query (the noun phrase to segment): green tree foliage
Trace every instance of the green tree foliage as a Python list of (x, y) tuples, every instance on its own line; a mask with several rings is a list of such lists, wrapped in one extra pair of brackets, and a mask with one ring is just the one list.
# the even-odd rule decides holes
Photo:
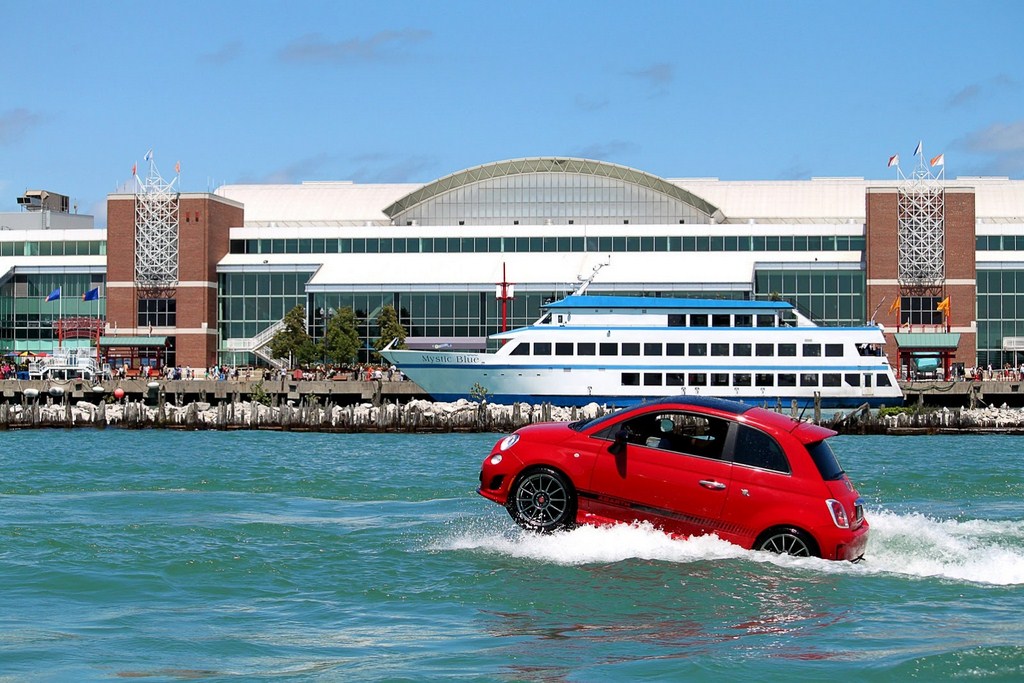
[(292, 365), (310, 363), (315, 361), (318, 355), (316, 346), (306, 330), (305, 323), (305, 306), (299, 305), (290, 310), (284, 317), (285, 328), (278, 332), (271, 340), (269, 344), (270, 350), (275, 358), (291, 360)]
[(353, 310), (348, 306), (340, 310), (328, 320), (322, 344), (322, 350), (326, 359), (336, 364), (347, 364), (356, 360), (361, 344), (358, 320)]
[(379, 351), (393, 341), (396, 342), (393, 348), (402, 349), (406, 348), (405, 343), (407, 332), (399, 321), (398, 315), (395, 309), (392, 305), (386, 305), (381, 310), (378, 316), (377, 320), (380, 336), (374, 343), (374, 349)]

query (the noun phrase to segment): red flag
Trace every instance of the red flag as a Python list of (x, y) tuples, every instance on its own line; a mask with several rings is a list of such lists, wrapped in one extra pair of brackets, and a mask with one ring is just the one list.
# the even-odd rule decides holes
[(180, 161), (177, 161), (175, 165), (175, 169), (176, 173), (180, 174)]
[(137, 163), (133, 163), (132, 169), (132, 173), (133, 177), (137, 175)]

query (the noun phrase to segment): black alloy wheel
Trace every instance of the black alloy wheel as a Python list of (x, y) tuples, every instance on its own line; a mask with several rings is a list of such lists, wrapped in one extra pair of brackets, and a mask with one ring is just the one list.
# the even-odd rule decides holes
[(552, 469), (544, 467), (532, 470), (522, 475), (515, 483), (510, 493), (507, 508), (509, 513), (516, 523), (526, 529), (546, 533), (570, 528), (574, 525), (576, 509), (576, 497), (571, 485), (562, 474)]

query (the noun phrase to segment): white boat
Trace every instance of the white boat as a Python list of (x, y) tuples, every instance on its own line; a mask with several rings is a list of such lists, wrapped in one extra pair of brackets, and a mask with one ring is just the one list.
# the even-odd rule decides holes
[(484, 396), (493, 403), (548, 402), (557, 405), (583, 405), (594, 402), (618, 407), (665, 396), (688, 395), (722, 397), (758, 405), (790, 407), (794, 399), (802, 406), (813, 405), (817, 395), (823, 408), (902, 405), (903, 395), (885, 354), (883, 331), (879, 326), (833, 327), (816, 325), (787, 302), (589, 295), (578, 293), (544, 306), (543, 314), (535, 324), (490, 336), (505, 343), (495, 352), (485, 353), (385, 349), (380, 353), (437, 402)]

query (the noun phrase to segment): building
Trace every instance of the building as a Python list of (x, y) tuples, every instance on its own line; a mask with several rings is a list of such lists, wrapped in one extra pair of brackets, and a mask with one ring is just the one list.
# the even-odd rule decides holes
[[(563, 295), (605, 262), (590, 291), (653, 295), (789, 299), (822, 324), (854, 325), (873, 320), (886, 326), (888, 357), (907, 374), (962, 366), (1020, 364), (1024, 347), (1024, 181), (985, 177), (946, 179), (921, 163), (911, 177), (876, 182), (857, 178), (820, 178), (796, 181), (723, 181), (705, 178), (663, 179), (636, 169), (591, 160), (544, 157), (497, 162), (463, 170), (423, 185), (314, 182), (290, 185), (224, 185), (211, 194), (176, 193), (172, 183), (142, 183), (142, 191), (108, 197), (108, 229), (88, 231), (105, 237), (105, 298), (106, 336), (157, 348), (163, 361), (193, 366), (270, 363), (265, 345), (289, 309), (305, 305), (309, 333), (319, 339), (330, 316), (350, 306), (360, 318), (367, 347), (377, 338), (376, 315), (387, 304), (395, 307), (414, 347), (487, 348), (491, 332), (532, 322), (543, 303)], [(22, 328), (4, 328), (2, 343), (15, 350), (31, 342)], [(495, 288), (504, 282), (515, 286), (504, 320)], [(28, 273), (29, 264), (22, 251), (8, 268), (8, 278)], [(46, 268), (70, 268), (51, 246)], [(41, 343), (50, 343), (42, 313), (35, 322)], [(35, 284), (34, 297), (55, 281), (50, 279)], [(156, 356), (136, 352), (138, 362), (156, 362)]]

